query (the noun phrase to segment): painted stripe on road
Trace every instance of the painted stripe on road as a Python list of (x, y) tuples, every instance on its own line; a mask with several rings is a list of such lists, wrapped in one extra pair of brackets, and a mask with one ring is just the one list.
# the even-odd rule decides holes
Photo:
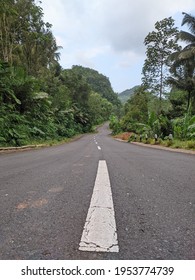
[(98, 169), (93, 192), (86, 220), (81, 239), (79, 246), (79, 250), (84, 251), (109, 252), (119, 252), (119, 249), (117, 237), (114, 209), (111, 188), (107, 165), (105, 160), (99, 161)]
[(97, 150), (101, 150), (101, 147), (99, 145), (97, 148), (99, 149)]

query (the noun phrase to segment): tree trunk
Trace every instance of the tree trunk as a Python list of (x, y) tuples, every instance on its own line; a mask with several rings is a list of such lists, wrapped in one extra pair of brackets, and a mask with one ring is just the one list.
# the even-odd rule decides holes
[(191, 91), (188, 91), (188, 95), (187, 104), (187, 113), (189, 111), (191, 98)]

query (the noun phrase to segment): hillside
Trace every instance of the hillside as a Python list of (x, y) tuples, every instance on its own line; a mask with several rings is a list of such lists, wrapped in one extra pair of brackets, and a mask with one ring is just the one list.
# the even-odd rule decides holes
[(122, 103), (128, 102), (127, 101), (130, 97), (135, 91), (139, 86), (134, 86), (133, 88), (129, 89), (126, 90), (120, 93), (119, 94), (118, 96)]
[(81, 66), (77, 66), (77, 65), (72, 67), (72, 71), (82, 76), (93, 91), (99, 93), (102, 97), (106, 99), (114, 105), (119, 106), (120, 104), (120, 102), (118, 96), (113, 90), (110, 82), (108, 77), (105, 76), (97, 71), (93, 69)]

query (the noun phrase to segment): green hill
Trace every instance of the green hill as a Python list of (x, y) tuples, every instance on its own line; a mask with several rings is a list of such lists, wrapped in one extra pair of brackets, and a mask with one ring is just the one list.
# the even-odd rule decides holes
[(77, 65), (72, 67), (72, 71), (82, 76), (93, 91), (99, 93), (102, 97), (106, 99), (114, 105), (119, 106), (120, 106), (120, 101), (118, 96), (113, 90), (110, 82), (108, 77), (107, 77), (95, 70), (90, 68), (79, 66), (78, 67)]
[(122, 103), (128, 102), (127, 101), (130, 97), (133, 93), (134, 95), (135, 90), (140, 87), (138, 86), (134, 86), (133, 88), (129, 89), (126, 90), (120, 93), (119, 94), (118, 96)]

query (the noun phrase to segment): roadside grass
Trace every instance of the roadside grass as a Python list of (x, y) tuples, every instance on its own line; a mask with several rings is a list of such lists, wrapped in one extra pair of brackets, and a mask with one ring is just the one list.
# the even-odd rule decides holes
[(33, 140), (26, 143), (24, 144), (26, 145), (16, 146), (0, 146), (0, 150), (7, 150), (11, 149), (12, 150), (16, 149), (17, 150), (22, 149), (46, 147), (60, 145), (74, 141), (80, 138), (83, 134), (78, 134), (80, 135), (76, 135), (70, 138), (56, 139), (44, 140), (42, 139), (38, 140)]
[(60, 139), (56, 140), (58, 139), (45, 140), (41, 139), (43, 140), (34, 140), (30, 142), (30, 144), (35, 145), (41, 145), (50, 146), (57, 145), (69, 142), (72, 139), (70, 138), (63, 138), (65, 139)]
[(169, 147), (175, 149), (180, 149), (195, 150), (195, 140), (183, 140), (183, 141), (176, 139), (170, 140), (166, 140), (158, 139), (156, 142), (155, 139), (150, 138), (146, 140), (147, 139), (142, 139), (141, 142), (139, 137), (138, 136), (135, 140), (134, 135), (134, 133), (130, 132), (124, 132), (114, 136), (114, 138), (120, 139), (129, 142), (137, 142), (145, 144), (165, 146), (163, 147)]
[(180, 148), (183, 149), (195, 150), (195, 140), (182, 141), (177, 139), (173, 139), (175, 140), (166, 140), (162, 141), (162, 145), (166, 146), (167, 147), (172, 147), (176, 149)]

